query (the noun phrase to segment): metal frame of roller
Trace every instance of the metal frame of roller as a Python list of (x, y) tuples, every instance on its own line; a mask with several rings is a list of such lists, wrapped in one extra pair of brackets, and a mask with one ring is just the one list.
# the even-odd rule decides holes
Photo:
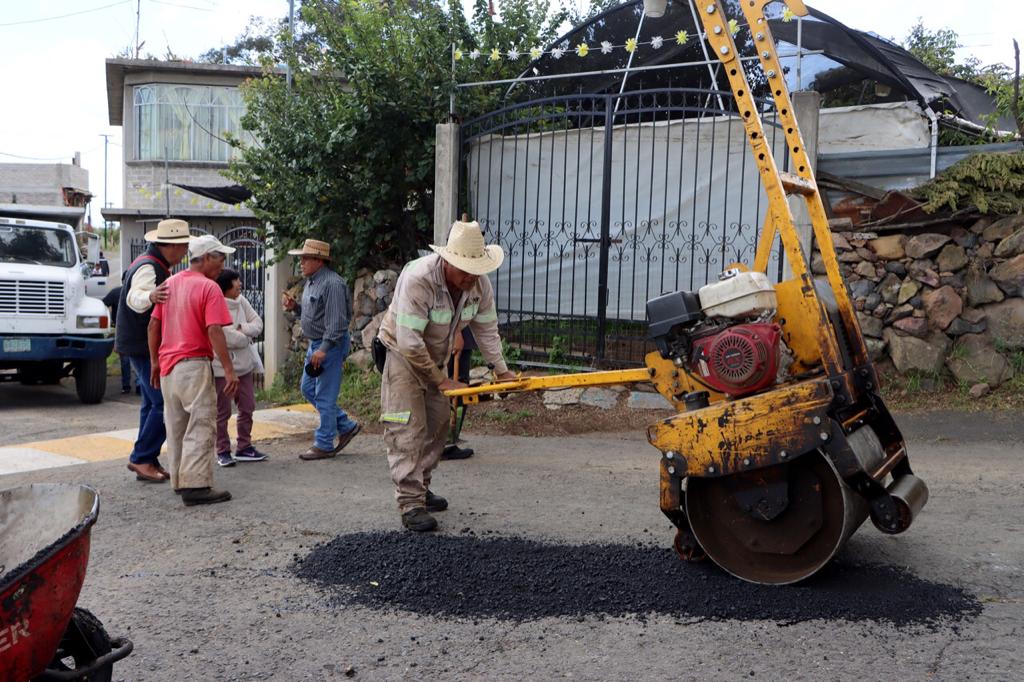
[[(878, 529), (891, 535), (905, 531), (929, 498), (926, 485), (911, 472), (903, 437), (878, 393), (878, 381), (840, 270), (822, 201), (806, 155), (764, 10), (772, 0), (741, 0), (740, 4), (769, 84), (795, 173), (781, 173), (777, 166), (719, 0), (695, 2), (709, 42), (726, 72), (769, 203), (752, 269), (765, 273), (776, 234), (780, 237), (793, 277), (774, 285), (778, 303), (775, 319), (794, 358), (789, 370), (790, 381), (735, 400), (712, 391), (705, 402), (687, 404), (683, 397), (707, 388), (679, 362), (652, 351), (643, 369), (530, 378), (451, 391), (449, 397), (471, 403), (486, 394), (564, 387), (649, 382), (679, 410), (679, 414), (648, 427), (648, 441), (663, 454), (660, 465), (660, 508), (676, 527), (675, 549), (687, 561), (708, 557), (725, 570), (742, 579), (763, 584), (789, 584), (811, 576), (829, 562), (869, 515)], [(805, 201), (827, 274), (826, 280), (814, 281), (798, 238), (786, 194), (798, 195)], [(808, 14), (802, 0), (783, 0), (797, 17)]]

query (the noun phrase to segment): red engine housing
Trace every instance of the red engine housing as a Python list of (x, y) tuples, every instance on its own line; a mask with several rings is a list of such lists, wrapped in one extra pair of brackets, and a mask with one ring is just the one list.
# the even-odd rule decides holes
[(732, 326), (723, 331), (693, 340), (691, 370), (709, 386), (720, 392), (734, 397), (750, 394), (768, 387), (775, 382), (777, 374), (781, 328), (776, 323), (752, 323)]

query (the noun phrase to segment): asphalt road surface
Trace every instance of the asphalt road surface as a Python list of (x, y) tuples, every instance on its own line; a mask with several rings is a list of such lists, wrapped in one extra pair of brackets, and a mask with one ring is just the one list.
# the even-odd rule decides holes
[[(40, 481), (90, 483), (99, 489), (102, 500), (86, 583), (78, 604), (94, 611), (112, 634), (126, 634), (135, 641), (135, 653), (115, 667), (114, 680), (291, 680), (360, 679), (657, 679), (918, 680), (1019, 679), (1024, 666), (1020, 635), (1024, 627), (1024, 510), (1020, 501), (1024, 429), (1014, 417), (942, 415), (903, 419), (916, 471), (931, 487), (931, 500), (910, 532), (891, 538), (863, 526), (824, 578), (796, 588), (756, 588), (725, 577), (710, 566), (678, 563), (666, 550), (673, 534), (657, 507), (657, 455), (637, 434), (566, 438), (470, 437), (479, 455), (467, 461), (442, 463), (432, 487), (452, 503), (439, 517), (445, 542), (423, 543), (423, 551), (447, 552), (409, 565), (409, 543), (399, 527), (379, 436), (359, 436), (337, 460), (299, 462), (305, 437), (271, 442), (270, 461), (217, 470), (218, 483), (235, 494), (231, 503), (186, 509), (166, 485), (138, 484), (117, 461), (3, 476), (0, 486)], [(298, 577), (295, 569), (339, 535), (352, 535), (341, 540), (364, 558), (358, 583), (338, 592)], [(525, 562), (537, 572), (551, 570), (550, 585), (564, 585), (570, 573), (574, 598), (588, 607), (532, 618), (519, 605), (544, 603), (531, 590), (544, 589), (544, 579), (516, 582)], [(930, 593), (951, 597), (960, 605), (925, 619), (906, 612), (933, 605), (908, 602), (906, 596)], [(402, 588), (431, 592), (431, 579), (463, 602), (457, 609), (420, 609), (426, 601)], [(478, 616), (474, 588), (484, 590), (492, 607), (496, 589), (509, 608)], [(818, 590), (844, 591), (850, 611), (838, 611)], [(665, 595), (665, 607), (642, 598), (644, 585)], [(677, 584), (692, 597), (680, 603), (664, 584)], [(849, 584), (863, 585), (864, 601), (851, 600)], [(371, 580), (374, 558), (377, 552), (380, 578)]]
[(84, 405), (78, 399), (72, 378), (66, 378), (58, 385), (44, 385), (24, 386), (16, 381), (0, 381), (0, 446), (14, 445), (33, 441), (55, 439), (85, 434), (138, 427), (140, 397), (132, 393), (123, 396), (120, 391), (120, 376), (109, 377), (104, 402), (92, 405)]

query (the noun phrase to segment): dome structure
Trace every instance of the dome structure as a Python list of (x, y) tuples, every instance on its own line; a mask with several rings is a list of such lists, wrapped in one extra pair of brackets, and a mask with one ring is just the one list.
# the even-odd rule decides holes
[[(540, 96), (577, 93), (606, 94), (629, 90), (668, 87), (729, 90), (717, 60), (700, 37), (699, 20), (689, 0), (668, 0), (665, 15), (655, 18), (644, 14), (642, 0), (632, 0), (608, 9), (567, 32), (547, 48), (542, 56), (532, 62), (506, 92), (511, 100), (523, 101)], [(784, 13), (783, 3), (768, 6), (769, 25), (775, 37), (789, 90), (814, 90), (822, 94), (824, 107), (913, 101), (938, 113), (946, 112), (980, 126), (995, 107), (991, 97), (980, 86), (934, 73), (905, 49), (874, 34), (853, 29), (809, 6), (809, 16), (798, 19)], [(766, 81), (759, 67), (749, 29), (743, 22), (738, 0), (722, 0), (728, 15), (739, 20), (735, 40), (743, 56), (753, 92), (758, 96), (767, 94), (759, 84)], [(574, 51), (581, 43), (589, 46), (585, 58), (578, 57)], [(620, 48), (632, 39), (637, 47), (631, 52)], [(1012, 121), (1001, 121), (1000, 127), (1013, 130)], [(601, 44), (614, 45), (620, 49), (602, 51)]]

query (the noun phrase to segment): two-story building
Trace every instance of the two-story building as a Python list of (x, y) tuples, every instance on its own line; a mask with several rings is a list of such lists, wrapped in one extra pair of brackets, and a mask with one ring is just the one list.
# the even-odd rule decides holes
[(264, 300), (275, 301), (279, 267), (267, 268), (267, 256), (256, 217), (242, 204), (222, 202), (186, 188), (216, 188), (234, 185), (223, 173), (237, 151), (227, 140), (229, 134), (245, 141), (252, 141), (241, 126), (244, 104), (240, 84), (261, 74), (260, 67), (137, 59), (106, 59), (108, 117), (111, 125), (123, 127), (123, 206), (101, 210), (105, 219), (121, 223), (121, 262), (126, 266), (145, 249), (144, 234), (167, 216), (187, 220), (196, 234), (210, 233), (237, 249), (226, 265), (242, 273), (243, 293), (267, 322), (265, 357), (270, 380), (280, 355), (277, 338), (283, 326), (277, 305), (264, 306)]

